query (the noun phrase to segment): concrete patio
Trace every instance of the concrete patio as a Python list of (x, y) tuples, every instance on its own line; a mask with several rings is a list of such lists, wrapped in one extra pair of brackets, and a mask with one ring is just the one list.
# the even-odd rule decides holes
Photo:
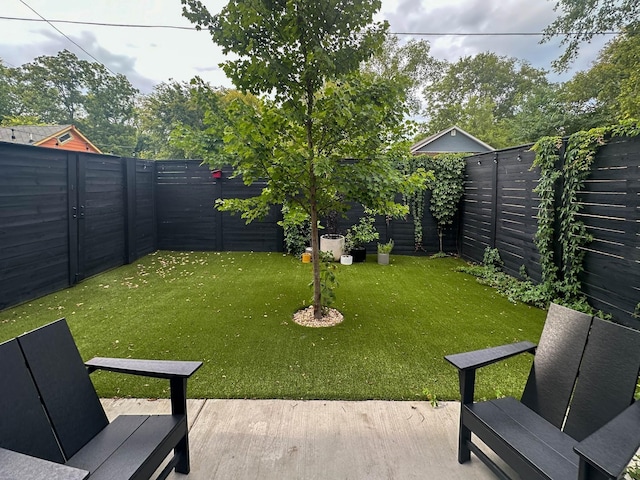
[[(174, 472), (168, 478), (174, 480), (253, 479), (267, 480), (299, 479), (364, 480), (395, 479), (495, 480), (495, 476), (476, 458), (464, 465), (458, 465), (456, 458), (459, 403), (443, 402), (435, 409), (428, 402), (350, 401), (239, 400), (188, 400), (190, 435), (191, 471), (188, 477)], [(167, 413), (171, 410), (167, 400), (124, 399), (102, 399), (110, 419), (120, 414)]]

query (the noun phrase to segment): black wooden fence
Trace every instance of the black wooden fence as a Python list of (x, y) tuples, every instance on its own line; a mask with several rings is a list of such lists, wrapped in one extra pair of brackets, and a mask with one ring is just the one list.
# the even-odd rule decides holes
[[(258, 194), (262, 186), (259, 182), (248, 188), (239, 178), (230, 178), (231, 170), (225, 169), (220, 178), (214, 178), (209, 168), (194, 160), (180, 161), (152, 161), (0, 143), (0, 310), (74, 284), (86, 277), (133, 261), (156, 250), (284, 251), (284, 232), (277, 222), (281, 219), (281, 211), (275, 207), (266, 219), (248, 224), (239, 216), (217, 211), (214, 207), (216, 198), (239, 198)], [(387, 221), (378, 217), (377, 222), (382, 242), (394, 237), (397, 254), (414, 252), (412, 219)], [(435, 252), (438, 247), (435, 224), (428, 214), (423, 223), (426, 251)], [(363, 210), (354, 206), (346, 219), (340, 219), (339, 228), (343, 231), (358, 220)], [(455, 227), (447, 231), (445, 249), (455, 252)]]
[[(61, 289), (91, 275), (133, 261), (157, 249), (239, 251), (283, 251), (283, 230), (277, 223), (282, 217), (276, 208), (265, 220), (246, 225), (244, 219), (213, 209), (215, 199), (256, 195), (262, 185), (246, 186), (226, 169), (219, 179), (197, 161), (151, 161), (0, 143), (0, 309)], [(630, 325), (639, 324), (633, 315), (640, 298), (640, 139), (614, 139), (598, 153), (594, 171), (581, 198), (584, 207), (581, 216), (595, 240), (587, 247), (583, 284), (592, 304)], [(538, 197), (532, 193), (540, 174), (531, 167), (534, 157), (529, 145), (467, 158), (465, 178), (465, 194), (461, 207), (461, 221), (445, 232), (445, 250), (479, 262), (487, 245), (499, 249), (507, 272), (517, 276), (523, 264), (533, 280), (540, 280), (539, 256), (533, 241), (537, 226)], [(396, 244), (395, 253), (414, 253), (413, 219), (391, 220), (376, 218), (381, 243), (392, 237)], [(428, 193), (422, 244), (429, 253), (439, 250), (436, 224), (428, 213)], [(339, 219), (338, 229), (343, 231), (360, 218), (362, 209), (354, 205), (347, 218)]]
[[(598, 151), (592, 172), (579, 199), (583, 208), (579, 216), (594, 239), (585, 249), (585, 271), (581, 276), (584, 291), (591, 305), (613, 315), (616, 320), (637, 328), (640, 323), (634, 314), (640, 299), (640, 138), (614, 138)], [(537, 211), (539, 199), (533, 190), (540, 176), (539, 169), (531, 168), (535, 156), (529, 145), (467, 158), (465, 178), (465, 195), (461, 209), (461, 256), (480, 263), (486, 247), (497, 248), (505, 264), (505, 271), (517, 277), (522, 264), (528, 273), (535, 280), (540, 281), (539, 255), (534, 244), (534, 236), (537, 229)]]

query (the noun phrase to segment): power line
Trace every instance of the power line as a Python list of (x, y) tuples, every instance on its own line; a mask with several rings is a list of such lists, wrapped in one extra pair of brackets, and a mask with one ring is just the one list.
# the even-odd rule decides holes
[[(418, 36), (543, 36), (547, 34), (541, 32), (389, 32), (395, 35)], [(617, 35), (623, 32), (609, 31), (606, 32), (588, 32), (592, 35)], [(576, 35), (583, 34), (580, 32), (562, 32), (553, 36), (562, 35)]]
[(0, 16), (0, 19), (7, 20), (11, 20), (35, 22), (41, 22), (46, 21), (50, 23), (71, 24), (80, 25), (114, 27), (133, 28), (147, 28), (170, 29), (197, 31), (195, 27), (180, 26), (172, 25), (160, 25), (138, 24), (129, 24), (109, 23), (101, 22), (79, 21), (52, 19), (46, 20), (31, 18), (16, 17)]
[[(25, 21), (34, 22), (48, 22), (50, 25), (55, 23), (94, 26), (114, 27), (121, 28), (164, 29), (169, 29), (193, 31), (198, 31), (195, 27), (191, 27), (174, 25), (150, 24), (129, 24), (98, 22), (65, 20), (53, 19), (48, 20), (43, 18), (39, 19), (31, 18), (0, 16), (0, 19), (5, 20)], [(389, 32), (394, 35), (411, 36), (545, 36), (544, 32)], [(618, 31), (605, 31), (601, 32), (588, 32), (594, 35), (618, 35), (623, 32)], [(577, 35), (583, 32), (561, 32), (557, 35)]]
[(114, 75), (118, 75), (109, 68), (109, 67), (99, 60), (89, 52), (55, 26), (52, 22), (48, 20), (39, 13), (25, 2), (24, 0), (19, 0), (23, 4), (38, 16), (45, 22), (48, 24), (70, 42), (76, 46), (85, 53), (98, 63), (102, 64), (106, 69)]

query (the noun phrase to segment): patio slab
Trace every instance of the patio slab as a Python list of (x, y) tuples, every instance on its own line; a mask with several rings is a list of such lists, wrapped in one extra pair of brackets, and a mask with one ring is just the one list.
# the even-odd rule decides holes
[[(495, 476), (476, 458), (461, 466), (456, 459), (459, 406), (458, 402), (441, 402), (437, 409), (425, 402), (363, 401), (226, 400), (225, 399), (188, 400), (190, 431), (191, 473), (187, 476), (173, 473), (167, 478), (174, 480), (252, 479), (259, 480), (306, 479), (359, 480), (406, 479), (495, 480)], [(122, 413), (168, 413), (170, 408), (168, 400), (120, 399), (104, 399), (103, 403), (110, 418)]]

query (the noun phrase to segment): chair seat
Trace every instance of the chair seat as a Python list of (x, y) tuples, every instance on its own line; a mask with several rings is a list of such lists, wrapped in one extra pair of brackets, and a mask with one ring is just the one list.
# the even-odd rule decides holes
[(187, 428), (186, 415), (121, 415), (109, 424), (78, 452), (66, 462), (66, 465), (88, 470), (91, 474), (91, 480), (111, 480), (119, 478), (149, 478), (156, 468), (158, 462), (168, 455), (175, 444), (185, 433)]
[(507, 397), (495, 400), (465, 405), (462, 410), (464, 421), (479, 438), (491, 448), (513, 468), (521, 474), (525, 473), (528, 478), (546, 478), (562, 480), (577, 478), (579, 457), (572, 449), (578, 442), (513, 398)]

